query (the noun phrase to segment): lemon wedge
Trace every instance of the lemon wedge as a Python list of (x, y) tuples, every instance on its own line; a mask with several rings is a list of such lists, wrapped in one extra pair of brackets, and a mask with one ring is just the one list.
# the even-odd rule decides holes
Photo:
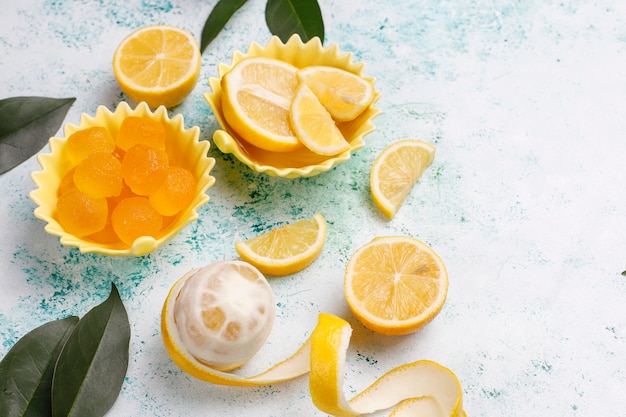
[(308, 266), (318, 257), (322, 250), (326, 239), (326, 221), (320, 213), (316, 213), (311, 219), (303, 219), (271, 230), (248, 240), (235, 243), (235, 248), (243, 260), (253, 265), (266, 275), (282, 276), (292, 274), (302, 270)]
[(349, 121), (354, 119), (371, 105), (374, 98), (374, 88), (372, 83), (361, 76), (339, 68), (327, 66), (311, 66), (298, 70), (297, 75), (298, 80), (308, 86), (327, 110), (335, 121)]
[(419, 140), (405, 139), (390, 144), (377, 156), (371, 168), (370, 175), (370, 189), (373, 202), (391, 220), (400, 208), (418, 180), (426, 169), (432, 164), (435, 154), (435, 148), (432, 144)]
[(311, 90), (306, 84), (300, 84), (296, 90), (294, 98), (291, 104), (290, 123), (298, 139), (306, 148), (319, 155), (336, 155), (349, 149), (350, 145), (336, 125), (330, 114)]

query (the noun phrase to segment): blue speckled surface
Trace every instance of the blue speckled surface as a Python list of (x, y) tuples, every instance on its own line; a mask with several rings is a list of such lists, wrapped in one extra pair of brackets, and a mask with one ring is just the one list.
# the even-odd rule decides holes
[[(619, 274), (626, 269), (626, 116), (626, 7), (623, 2), (487, 0), (469, 1), (320, 1), (328, 39), (366, 63), (366, 74), (377, 78), (382, 114), (375, 119), (378, 130), (366, 137), (366, 147), (332, 171), (310, 179), (286, 180), (257, 174), (213, 147), (215, 185), (209, 191), (211, 201), (200, 210), (200, 219), (159, 251), (143, 258), (108, 258), (61, 246), (32, 214), (30, 171), (39, 169), (35, 157), (0, 177), (0, 283), (0, 356), (5, 354), (20, 336), (43, 322), (73, 314), (81, 316), (108, 295), (111, 280), (117, 284), (131, 320), (131, 360), (124, 387), (109, 416), (319, 416), (309, 397), (306, 378), (266, 387), (237, 388), (208, 385), (181, 372), (167, 357), (159, 331), (159, 312), (170, 285), (189, 269), (219, 260), (238, 258), (232, 244), (278, 225), (322, 212), (329, 224), (328, 241), (319, 259), (308, 269), (288, 277), (270, 280), (277, 297), (278, 317), (268, 343), (240, 373), (251, 374), (287, 357), (307, 338), (321, 310), (346, 318), (355, 327), (346, 370), (345, 392), (349, 398), (393, 366), (423, 358), (439, 361), (454, 371), (462, 382), (466, 412), (471, 416), (626, 416), (626, 277)], [(214, 3), (185, 0), (39, 1), (5, 2), (0, 19), (0, 97), (35, 95), (77, 98), (65, 121), (76, 124), (81, 112), (93, 114), (100, 103), (112, 108), (123, 98), (109, 65), (116, 46), (134, 27), (156, 23), (178, 25), (198, 35)], [(428, 242), (445, 260), (450, 276), (449, 297), (439, 317), (417, 334), (395, 338), (374, 335), (357, 323), (344, 302), (341, 286), (345, 264), (355, 250), (376, 235), (407, 234)], [(368, 168), (384, 145), (405, 137), (425, 139), (437, 145), (437, 156), (393, 222), (386, 221), (369, 200)], [(204, 139), (210, 139), (217, 125), (202, 97), (208, 78), (216, 75), (218, 61), (229, 61), (233, 51), (270, 38), (263, 17), (265, 1), (251, 0), (235, 15), (219, 38), (204, 52), (200, 82), (186, 101), (172, 112), (183, 114), (188, 125), (199, 125)]]

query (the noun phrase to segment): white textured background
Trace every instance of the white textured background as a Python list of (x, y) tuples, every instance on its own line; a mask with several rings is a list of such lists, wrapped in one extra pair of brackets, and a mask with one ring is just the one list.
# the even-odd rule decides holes
[[(211, 200), (200, 212), (201, 218), (163, 248), (144, 258), (105, 258), (62, 246), (33, 215), (31, 171), (39, 169), (35, 157), (0, 177), (0, 356), (4, 355), (18, 338), (39, 324), (71, 314), (80, 316), (107, 297), (112, 280), (118, 285), (132, 325), (131, 360), (125, 385), (109, 416), (320, 416), (310, 400), (306, 377), (264, 388), (235, 388), (210, 385), (183, 374), (166, 356), (159, 330), (159, 310), (173, 281), (190, 269), (218, 260), (238, 258), (232, 244), (278, 225), (322, 212), (329, 224), (328, 240), (321, 256), (310, 268), (289, 277), (270, 280), (278, 300), (278, 318), (267, 345), (241, 373), (259, 371), (291, 354), (309, 335), (321, 310), (345, 317), (355, 327), (346, 370), (345, 392), (349, 398), (392, 367), (422, 358), (436, 360), (457, 373), (463, 387), (465, 408), (469, 416), (626, 416), (626, 305), (626, 179), (626, 7), (622, 1), (485, 0), (433, 1), (320, 0), (326, 28), (326, 44), (335, 43), (366, 64), (366, 74), (376, 78), (382, 114), (375, 119), (378, 130), (366, 137), (367, 146), (333, 171), (309, 179), (287, 180), (258, 175), (214, 147), (216, 185), (209, 190)], [(166, 23), (186, 28), (198, 37), (215, 1), (169, 0), (108, 0), (3, 1), (0, 17), (0, 98), (24, 95), (77, 98), (65, 121), (77, 124), (80, 113), (93, 114), (98, 104), (112, 108), (126, 97), (119, 91), (110, 64), (115, 47), (132, 30), (145, 24)], [(343, 271), (351, 253), (377, 235), (407, 234), (428, 242), (445, 260), (450, 276), (449, 297), (439, 317), (417, 334), (394, 338), (379, 336), (364, 329), (349, 312), (342, 294)], [(369, 200), (368, 173), (374, 158), (387, 144), (405, 137), (425, 139), (437, 145), (436, 157), (393, 222), (386, 221)], [(202, 96), (220, 61), (229, 62), (234, 49), (245, 50), (250, 42), (266, 43), (270, 36), (263, 17), (265, 1), (250, 0), (203, 55), (201, 78), (192, 95), (172, 113), (183, 113), (187, 125), (198, 125), (208, 141), (217, 125)]]

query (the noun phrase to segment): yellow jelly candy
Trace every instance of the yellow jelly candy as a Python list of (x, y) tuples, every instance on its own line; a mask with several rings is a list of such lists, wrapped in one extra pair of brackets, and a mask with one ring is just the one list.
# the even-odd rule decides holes
[(97, 152), (86, 157), (76, 168), (73, 179), (76, 186), (79, 190), (95, 198), (115, 196), (120, 194), (122, 187), (122, 164), (112, 153)]
[(165, 150), (165, 128), (160, 122), (144, 117), (131, 116), (124, 119), (117, 134), (116, 141), (117, 146), (125, 152), (134, 146), (140, 144), (148, 146), (155, 149)]
[(150, 195), (149, 200), (153, 207), (161, 214), (165, 216), (171, 216), (179, 212), (188, 206), (192, 201), (196, 193), (196, 186), (197, 182), (193, 174), (187, 169), (180, 167), (170, 167), (167, 172), (167, 176), (161, 185), (154, 193)]
[(93, 198), (75, 188), (67, 192), (60, 197), (57, 202), (57, 217), (60, 224), (67, 233), (80, 237), (92, 234), (103, 229), (106, 223), (108, 214), (108, 208), (106, 198)]
[(118, 203), (111, 216), (112, 225), (114, 230), (121, 240), (128, 245), (132, 245), (137, 238), (143, 236), (149, 236), (156, 237), (161, 229), (163, 221), (162, 217), (151, 205), (146, 197), (137, 197), (127, 198)]
[(122, 163), (122, 167), (123, 179), (133, 192), (139, 195), (148, 196), (157, 190), (165, 179), (167, 175), (167, 170), (169, 166), (167, 152), (153, 148), (140, 144), (132, 147), (125, 154)]
[(111, 153), (115, 148), (115, 143), (113, 139), (106, 128), (102, 127), (92, 127), (77, 131), (68, 137), (66, 145), (67, 152), (71, 162), (75, 165), (81, 162), (84, 158), (93, 153), (98, 152), (102, 152)]

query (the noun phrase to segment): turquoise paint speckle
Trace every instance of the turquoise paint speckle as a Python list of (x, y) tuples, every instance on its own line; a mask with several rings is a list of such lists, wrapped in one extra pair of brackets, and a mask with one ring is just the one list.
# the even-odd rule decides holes
[[(234, 242), (321, 211), (328, 223), (327, 242), (319, 258), (308, 269), (288, 277), (270, 279), (279, 309), (273, 334), (257, 357), (239, 372), (251, 375), (292, 354), (308, 336), (320, 311), (334, 312), (352, 323), (353, 335), (346, 366), (346, 393), (354, 394), (395, 365), (423, 358), (438, 360), (460, 376), (467, 415), (619, 415), (626, 407), (626, 399), (618, 392), (605, 393), (597, 386), (624, 386), (623, 359), (626, 355), (626, 323), (622, 311), (626, 285), (623, 279), (626, 217), (624, 195), (623, 159), (626, 128), (620, 106), (626, 86), (621, 53), (626, 47), (626, 9), (620, 4), (488, 0), (447, 2), (399, 2), (388, 8), (373, 0), (322, 3), (328, 43), (335, 42), (365, 64), (365, 74), (376, 78), (381, 114), (375, 119), (376, 131), (366, 137), (366, 143), (349, 161), (317, 177), (287, 180), (260, 175), (211, 146), (216, 184), (208, 192), (212, 200), (199, 211), (200, 218), (157, 252), (141, 258), (108, 258), (62, 247), (56, 237), (45, 234), (43, 223), (32, 215), (30, 172), (38, 168), (35, 157), (0, 178), (1, 279), (0, 302), (0, 356), (24, 334), (45, 321), (84, 313), (108, 296), (111, 281), (117, 283), (132, 325), (131, 364), (122, 392), (110, 415), (194, 416), (209, 409), (212, 416), (250, 415), (261, 416), (319, 415), (309, 398), (307, 378), (255, 389), (213, 386), (186, 375), (171, 362), (160, 339), (159, 314), (171, 284), (188, 270), (218, 260), (237, 259)], [(186, 28), (198, 37), (213, 4), (186, 0), (146, 0), (74, 2), (58, 0), (10, 4), (0, 17), (0, 68), (2, 97), (21, 95), (77, 96), (65, 122), (77, 123), (81, 113), (93, 114), (100, 104), (111, 108), (126, 98), (116, 83), (109, 63), (116, 46), (131, 30), (145, 24), (166, 23)], [(377, 235), (408, 234), (431, 244), (445, 260), (450, 278), (448, 297), (441, 314), (418, 334), (387, 339), (364, 329), (349, 311), (342, 294), (343, 271), (353, 252)], [(426, 139), (437, 146), (437, 155), (393, 220), (386, 219), (371, 202), (368, 183), (370, 163), (387, 144), (402, 138)], [(269, 36), (263, 17), (265, 1), (247, 2), (203, 55), (200, 81), (187, 100), (169, 113), (184, 115), (186, 124), (200, 126), (202, 139), (211, 141), (217, 123), (202, 96), (220, 61), (229, 62), (235, 49), (244, 50), (252, 40), (264, 44)]]

